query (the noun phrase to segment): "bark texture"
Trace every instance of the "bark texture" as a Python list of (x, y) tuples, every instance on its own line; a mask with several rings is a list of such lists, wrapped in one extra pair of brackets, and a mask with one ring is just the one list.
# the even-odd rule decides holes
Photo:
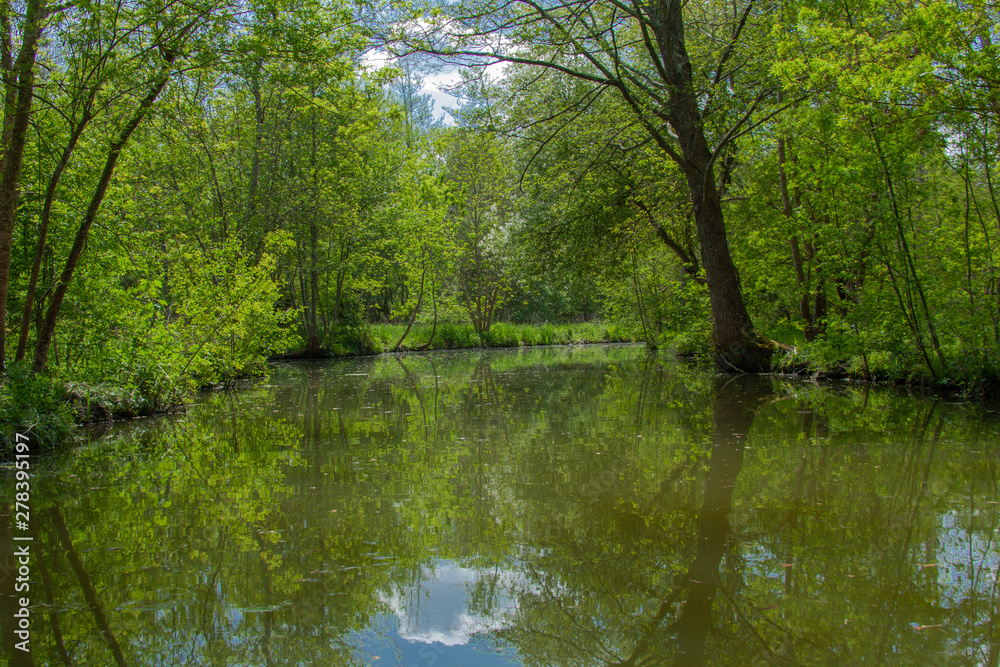
[(706, 137), (701, 107), (693, 84), (692, 69), (685, 42), (681, 0), (660, 0), (650, 14), (662, 66), (660, 74), (667, 85), (668, 101), (664, 115), (677, 136), (680, 152), (672, 155), (684, 173), (692, 202), (711, 305), (713, 339), (718, 366), (724, 372), (769, 372), (775, 345), (758, 334), (746, 309), (738, 274), (729, 248), (720, 195), (714, 173), (714, 165), (721, 145), (713, 152)]

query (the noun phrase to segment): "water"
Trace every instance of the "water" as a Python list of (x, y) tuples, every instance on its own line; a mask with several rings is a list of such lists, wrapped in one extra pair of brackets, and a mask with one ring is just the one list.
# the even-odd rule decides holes
[[(5, 577), (1, 620), (12, 665), (375, 665), (432, 666), (732, 664), (996, 665), (1000, 652), (998, 412), (987, 406), (844, 383), (828, 386), (782, 378), (723, 377), (648, 355), (639, 346), (426, 354), (276, 367), (270, 381), (244, 390), (206, 394), (183, 416), (133, 422), (95, 431), (85, 447), (33, 462), (31, 502), (30, 655), (10, 649), (14, 577)], [(14, 495), (12, 470), (0, 482), (8, 512)], [(15, 544), (6, 528), (0, 535), (0, 555), (11, 554)]]

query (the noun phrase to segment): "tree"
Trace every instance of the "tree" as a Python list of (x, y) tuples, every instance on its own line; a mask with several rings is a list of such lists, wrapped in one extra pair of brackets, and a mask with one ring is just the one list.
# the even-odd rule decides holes
[(447, 176), (458, 192), (453, 214), (458, 219), (458, 242), (461, 249), (458, 270), (458, 288), (476, 332), (482, 335), (490, 331), (497, 308), (501, 304), (507, 287), (504, 268), (512, 223), (509, 196), (510, 189), (505, 172), (506, 157), (497, 141), (489, 135), (478, 133), (459, 133), (455, 138), (453, 150), (449, 158)]
[[(711, 5), (686, 5), (680, 0), (662, 0), (647, 4), (610, 0), (595, 3), (576, 0), (495, 2), (489, 1), (451, 4), (441, 13), (404, 25), (396, 39), (407, 48), (431, 52), (456, 62), (485, 61), (517, 63), (556, 71), (590, 83), (596, 95), (608, 89), (617, 93), (630, 109), (633, 119), (683, 172), (693, 212), (711, 302), (713, 339), (718, 365), (725, 371), (763, 372), (769, 370), (776, 344), (763, 338), (755, 329), (746, 308), (736, 267), (731, 257), (720, 193), (728, 179), (736, 140), (781, 109), (766, 73), (754, 67), (746, 34), (767, 11), (754, 0), (722, 9)], [(707, 37), (689, 45), (685, 30), (692, 23)]]
[[(503, 92), (498, 116), (504, 119), (502, 132), (513, 136), (522, 196), (518, 197), (518, 212), (524, 219), (521, 252), (533, 254), (533, 264), (550, 279), (545, 267), (558, 267), (558, 274), (583, 276), (601, 285), (590, 292), (600, 296), (606, 317), (655, 345), (666, 342), (660, 334), (667, 333), (676, 350), (691, 351), (690, 343), (711, 354), (710, 313), (698, 255), (695, 229), (684, 178), (674, 162), (662, 160), (662, 151), (649, 140), (647, 132), (630, 120), (630, 112), (622, 100), (606, 94), (592, 101), (583, 113), (551, 114), (551, 109), (563, 109), (593, 92), (591, 86), (561, 74), (547, 74), (542, 81), (532, 69), (514, 65), (500, 83)], [(686, 306), (692, 301), (682, 294), (693, 291), (705, 293), (699, 313)], [(531, 95), (520, 93), (527, 86)]]
[[(206, 46), (216, 47), (221, 28), (233, 22), (233, 12), (224, 4), (212, 2), (194, 3), (165, 11), (159, 4), (117, 2), (72, 12), (46, 44), (47, 85), (44, 91), (35, 90), (36, 55), (44, 22), (52, 13), (71, 11), (69, 6), (53, 8), (42, 2), (29, 2), (20, 27), (24, 39), (16, 63), (5, 72), (6, 92), (5, 116), (4, 177), (0, 192), (0, 330), (0, 365), (4, 357), (4, 335), (10, 283), (10, 252), (20, 184), (26, 132), (39, 113), (32, 110), (32, 100), (38, 98), (65, 121), (68, 131), (44, 137), (55, 145), (53, 155), (59, 156), (49, 177), (22, 322), (30, 322), (40, 260), (46, 244), (48, 222), (57, 187), (85, 133), (100, 115), (102, 132), (111, 141), (95, 150), (101, 156), (86, 167), (85, 186), (92, 193), (83, 204), (76, 235), (59, 279), (53, 288), (36, 341), (33, 367), (36, 372), (45, 369), (61, 306), (124, 149), (173, 75), (181, 69), (202, 66), (211, 53)], [(12, 27), (10, 14), (5, 8), (2, 23), (8, 37)], [(7, 38), (0, 59), (7, 65), (12, 61)], [(18, 358), (25, 354), (26, 329), (21, 331)], [(91, 139), (91, 148), (106, 141)]]
[(407, 147), (412, 149), (419, 140), (426, 137), (435, 129), (441, 128), (443, 124), (440, 118), (434, 118), (434, 101), (431, 95), (421, 92), (423, 84), (418, 62), (411, 58), (400, 58), (394, 67), (400, 71), (398, 77), (394, 79), (391, 85), (391, 92), (402, 108), (404, 124), (405, 140)]
[(5, 2), (0, 12), (0, 29), (3, 33), (0, 43), (0, 62), (4, 68), (5, 98), (2, 143), (2, 179), (0, 183), (0, 372), (4, 370), (5, 359), (7, 304), (10, 282), (11, 255), (16, 211), (18, 206), (20, 177), (34, 96), (37, 51), (46, 20), (53, 10), (44, 0), (28, 0), (21, 27), (22, 43), (15, 62), (11, 52), (11, 5)]
[(870, 377), (875, 371), (869, 362), (889, 353), (896, 367), (932, 382), (943, 382), (989, 363), (994, 343), (991, 246), (990, 159), (979, 162), (982, 142), (975, 128), (989, 116), (989, 99), (971, 100), (970, 90), (990, 90), (990, 70), (975, 64), (986, 45), (981, 39), (982, 25), (992, 24), (985, 6), (972, 13), (949, 3), (904, 8), (883, 3), (864, 8), (842, 3), (783, 4), (784, 20), (773, 32), (771, 62), (786, 97), (808, 90), (809, 104), (801, 104), (743, 141), (742, 200), (734, 206), (742, 219), (755, 221), (742, 230), (735, 252), (743, 271), (744, 285), (762, 319), (793, 321), (808, 344), (806, 355), (821, 365), (833, 360)]

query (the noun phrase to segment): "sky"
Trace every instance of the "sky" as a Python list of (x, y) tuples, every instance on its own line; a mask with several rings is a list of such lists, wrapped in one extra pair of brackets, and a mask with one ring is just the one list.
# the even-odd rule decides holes
[[(417, 68), (422, 71), (423, 84), (419, 92), (430, 96), (434, 103), (434, 112), (435, 118), (441, 119), (445, 125), (455, 125), (455, 120), (447, 110), (458, 108), (461, 104), (461, 98), (451, 91), (462, 79), (462, 70), (467, 68), (451, 63), (436, 62), (433, 56), (423, 56), (424, 61)], [(395, 64), (395, 57), (385, 49), (375, 49), (364, 54), (361, 59), (363, 65), (373, 71)], [(498, 62), (479, 67), (494, 79), (502, 79), (509, 63)], [(420, 56), (406, 56), (414, 59)]]

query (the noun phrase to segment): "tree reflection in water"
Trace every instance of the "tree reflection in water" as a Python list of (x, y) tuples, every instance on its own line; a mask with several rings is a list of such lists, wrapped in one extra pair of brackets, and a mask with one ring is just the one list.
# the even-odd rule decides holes
[[(629, 348), (591, 348), (492, 353), (427, 354), (279, 368), (268, 385), (207, 396), (183, 418), (118, 425), (88, 447), (38, 462), (31, 505), (38, 559), (32, 566), (32, 655), (11, 657), (12, 664), (137, 665), (428, 664), (620, 665), (879, 664), (998, 664), (999, 426), (986, 407), (954, 405), (852, 386), (827, 388), (780, 378), (721, 378)], [(0, 599), (6, 656), (11, 656), (11, 597)], [(11, 476), (0, 480), (0, 498), (13, 498)], [(10, 523), (0, 528), (0, 548), (11, 545)], [(14, 582), (0, 581), (9, 597)]]

